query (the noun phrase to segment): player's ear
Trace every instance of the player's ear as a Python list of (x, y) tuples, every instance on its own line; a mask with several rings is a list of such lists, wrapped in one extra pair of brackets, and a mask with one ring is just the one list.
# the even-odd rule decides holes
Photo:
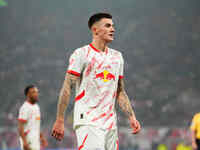
[(92, 33), (95, 35), (99, 34), (98, 33), (98, 30), (96, 25), (93, 25), (91, 28)]

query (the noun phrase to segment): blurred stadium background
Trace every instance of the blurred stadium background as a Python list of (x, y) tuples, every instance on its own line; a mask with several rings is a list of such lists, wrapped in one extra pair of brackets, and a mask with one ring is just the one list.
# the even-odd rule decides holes
[(116, 28), (116, 39), (110, 46), (122, 52), (125, 60), (125, 71), (126, 87), (128, 94), (135, 109), (138, 120), (140, 120), (143, 128), (141, 133), (135, 137), (128, 132), (128, 123), (122, 112), (119, 111), (119, 126), (120, 150), (190, 150), (191, 141), (189, 131), (189, 126), (193, 115), (199, 111), (200, 101), (200, 60), (200, 0), (169, 0), (165, 1), (161, 0), (126, 0), (122, 1), (110, 0), (93, 1), (89, 0), (80, 1), (68, 0), (0, 0), (0, 95), (1, 99), (0, 112), (0, 149), (15, 149), (19, 148), (16, 129), (18, 110), (24, 99), (23, 90), (26, 85), (32, 83), (37, 85), (40, 90), (40, 103), (42, 114), (42, 128), (48, 138), (49, 145), (47, 149), (59, 148), (76, 149), (76, 138), (72, 128), (72, 118), (73, 98), (67, 112), (65, 126), (66, 126), (65, 139), (61, 142), (56, 142), (50, 135), (52, 124), (55, 119), (57, 101), (60, 88), (61, 88), (68, 62), (69, 56), (74, 49), (89, 43), (91, 38), (87, 25), (88, 17), (96, 12), (106, 11), (113, 15)]

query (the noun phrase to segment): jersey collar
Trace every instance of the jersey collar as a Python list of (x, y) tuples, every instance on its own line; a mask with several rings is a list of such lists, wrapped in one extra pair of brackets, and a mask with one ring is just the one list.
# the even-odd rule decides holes
[[(94, 50), (99, 53), (101, 53), (101, 50), (95, 48), (92, 44), (91, 42), (89, 45), (93, 50)], [(108, 48), (106, 48), (105, 52), (107, 55), (108, 51)]]

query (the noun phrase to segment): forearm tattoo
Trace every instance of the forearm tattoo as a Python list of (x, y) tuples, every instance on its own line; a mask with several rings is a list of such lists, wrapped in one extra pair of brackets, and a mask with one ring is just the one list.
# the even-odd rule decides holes
[(65, 77), (65, 82), (64, 80), (63, 86), (60, 92), (59, 97), (57, 108), (57, 118), (64, 118), (65, 111), (69, 103), (71, 92), (74, 87), (78, 84), (80, 84), (80, 78), (71, 74), (67, 73)]
[(119, 105), (122, 110), (128, 117), (135, 116), (134, 112), (133, 110), (129, 99), (124, 88), (124, 83), (123, 79), (120, 79), (118, 83), (117, 97), (117, 101)]

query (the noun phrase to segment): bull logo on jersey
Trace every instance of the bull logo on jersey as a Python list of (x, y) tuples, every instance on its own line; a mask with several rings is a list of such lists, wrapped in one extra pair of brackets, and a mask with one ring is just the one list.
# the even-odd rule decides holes
[(103, 72), (96, 74), (96, 79), (100, 79), (104, 81), (105, 82), (107, 82), (111, 80), (115, 80), (115, 75), (114, 75), (108, 71), (106, 70), (103, 71)]

